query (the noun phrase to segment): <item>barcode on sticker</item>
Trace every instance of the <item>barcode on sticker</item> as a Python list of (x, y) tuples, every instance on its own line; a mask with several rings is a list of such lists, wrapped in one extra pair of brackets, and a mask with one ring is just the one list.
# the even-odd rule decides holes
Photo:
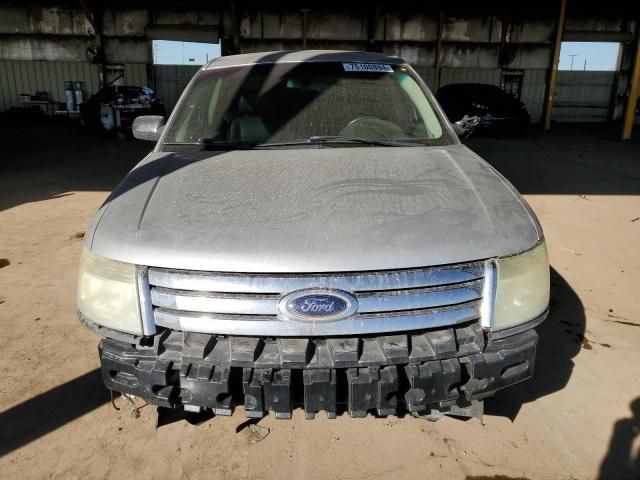
[(393, 71), (392, 67), (388, 64), (366, 63), (343, 63), (343, 67), (345, 71), (350, 72), (385, 72), (392, 73)]

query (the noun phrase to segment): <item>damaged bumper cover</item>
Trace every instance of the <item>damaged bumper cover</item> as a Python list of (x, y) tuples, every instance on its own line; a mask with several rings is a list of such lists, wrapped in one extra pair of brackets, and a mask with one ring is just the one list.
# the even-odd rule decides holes
[(453, 328), (379, 336), (328, 338), (324, 339), (235, 337), (179, 332), (167, 330), (155, 337), (154, 347), (145, 348), (115, 339), (104, 339), (99, 346), (103, 377), (107, 388), (141, 397), (155, 405), (189, 410), (212, 409), (217, 415), (231, 415), (235, 405), (243, 405), (247, 417), (258, 418), (271, 411), (279, 418), (290, 418), (293, 408), (302, 404), (307, 418), (313, 418), (318, 411), (325, 411), (330, 419), (345, 410), (353, 417), (364, 417), (370, 412), (380, 416), (396, 415), (400, 409), (418, 415), (445, 413), (478, 416), (478, 401), (500, 389), (529, 378), (533, 372), (538, 335), (533, 329), (502, 339), (486, 339), (480, 325), (473, 323)]

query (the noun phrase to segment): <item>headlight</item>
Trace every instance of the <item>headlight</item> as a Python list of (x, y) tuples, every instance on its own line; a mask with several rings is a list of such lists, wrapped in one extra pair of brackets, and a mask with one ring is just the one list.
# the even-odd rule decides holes
[(497, 273), (496, 292), (492, 330), (502, 330), (522, 324), (535, 319), (545, 312), (548, 307), (550, 292), (550, 273), (546, 245), (544, 241), (532, 249), (521, 254), (497, 260)]
[(138, 291), (136, 266), (132, 264), (116, 261), (95, 255), (85, 248), (81, 255), (77, 297), (78, 310), (90, 321), (111, 329), (138, 335), (142, 335), (142, 327), (139, 296)]

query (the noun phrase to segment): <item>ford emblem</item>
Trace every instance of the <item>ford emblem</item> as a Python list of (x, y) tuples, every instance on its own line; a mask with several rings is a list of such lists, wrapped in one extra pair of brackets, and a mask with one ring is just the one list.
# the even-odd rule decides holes
[(281, 300), (279, 306), (280, 314), (286, 318), (303, 321), (334, 321), (347, 318), (355, 314), (358, 306), (357, 301), (354, 297), (346, 292), (335, 290), (313, 289), (315, 290), (302, 290), (290, 293)]

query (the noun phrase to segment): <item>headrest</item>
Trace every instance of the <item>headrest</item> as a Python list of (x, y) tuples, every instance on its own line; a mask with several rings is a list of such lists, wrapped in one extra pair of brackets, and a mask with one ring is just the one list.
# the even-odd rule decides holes
[(254, 110), (244, 97), (240, 97), (238, 104), (238, 110), (240, 114), (245, 115), (250, 115), (255, 113)]

